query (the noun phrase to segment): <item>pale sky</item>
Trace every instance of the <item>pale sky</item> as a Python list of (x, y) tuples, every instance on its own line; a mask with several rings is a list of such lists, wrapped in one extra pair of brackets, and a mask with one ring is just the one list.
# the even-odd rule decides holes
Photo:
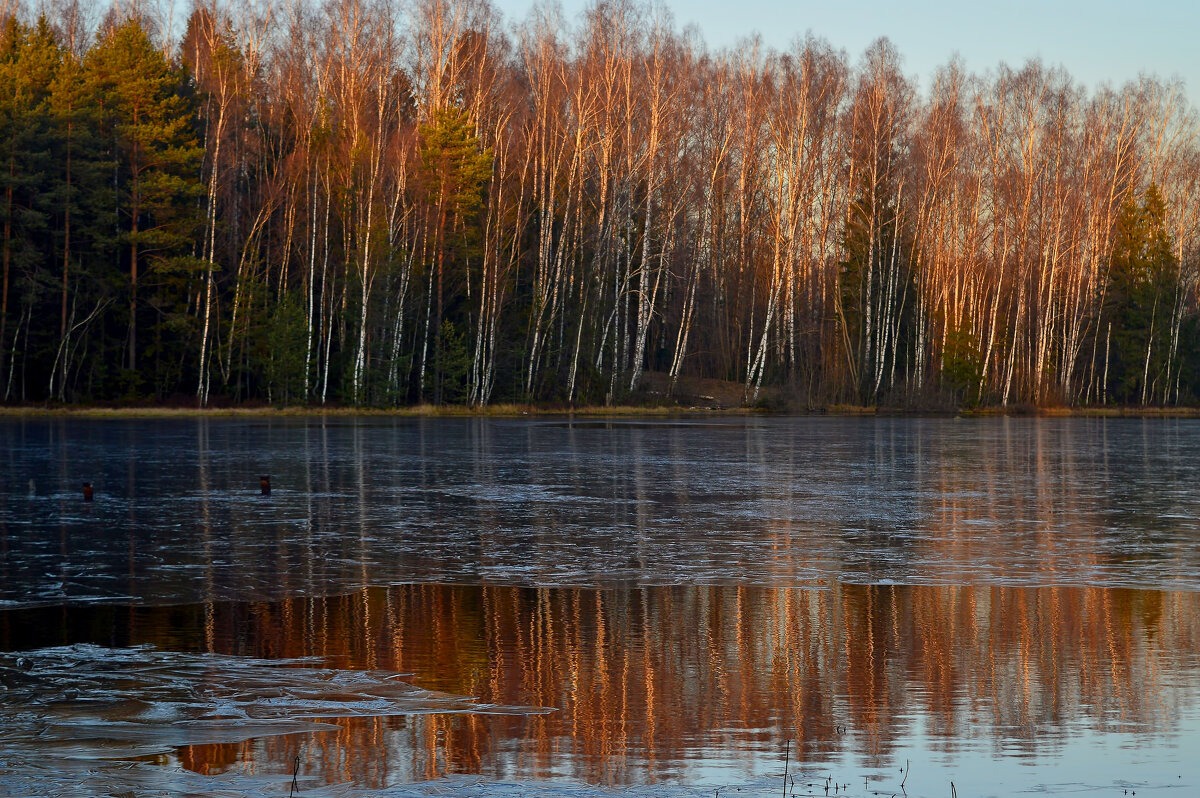
[[(1049, 65), (1063, 65), (1075, 79), (1090, 89), (1105, 81), (1118, 86), (1142, 72), (1184, 78), (1193, 105), (1200, 105), (1200, 0), (992, 0), (988, 2), (940, 0), (665, 0), (680, 28), (694, 23), (711, 49), (726, 48), (752, 32), (760, 33), (765, 44), (781, 50), (809, 30), (850, 54), (853, 63), (873, 40), (883, 35), (891, 39), (904, 59), (904, 72), (917, 77), (923, 90), (934, 70), (957, 52), (971, 72), (985, 72), (1003, 61), (1016, 68), (1031, 57), (1039, 57)], [(492, 0), (509, 23), (525, 19), (533, 0)], [(567, 20), (574, 22), (590, 0), (559, 0)]]

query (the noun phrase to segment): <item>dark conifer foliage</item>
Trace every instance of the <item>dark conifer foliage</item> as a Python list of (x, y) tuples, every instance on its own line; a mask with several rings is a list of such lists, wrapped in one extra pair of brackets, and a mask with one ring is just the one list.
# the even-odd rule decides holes
[(1149, 78), (1085, 91), (1064, 72), (1036, 61), (978, 76), (951, 62), (922, 87), (904, 73), (902, 54), (882, 39), (855, 61), (813, 36), (780, 53), (756, 43), (713, 52), (682, 32), (657, 6), (600, 0), (573, 22), (544, 5), (514, 25), (481, 0), (198, 0), (182, 22), (113, 13), (91, 30), (78, 2), (63, 0), (49, 16), (3, 12), (0, 28), (0, 395), (5, 402), (168, 401), (194, 403), (352, 404), (637, 401), (646, 387), (683, 393), (694, 377), (738, 382), (747, 405), (783, 397), (796, 407), (838, 402), (911, 406), (1193, 403), (1200, 393), (1200, 121), (1180, 85)]

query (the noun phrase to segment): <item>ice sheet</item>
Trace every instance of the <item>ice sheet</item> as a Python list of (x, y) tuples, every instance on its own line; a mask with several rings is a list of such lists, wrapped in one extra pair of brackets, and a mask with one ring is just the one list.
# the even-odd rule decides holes
[[(423, 690), (405, 682), (401, 673), (330, 669), (315, 659), (266, 660), (217, 654), (162, 651), (146, 646), (116, 649), (92, 645), (75, 645), (0, 655), (0, 779), (6, 787), (58, 778), (111, 780), (130, 789), (148, 780), (161, 787), (166, 772), (137, 760), (165, 756), (182, 746), (212, 743), (233, 743), (258, 738), (339, 728), (322, 720), (350, 717), (382, 717), (433, 713), (538, 714), (553, 711), (547, 708), (482, 704), (468, 697)], [(40, 789), (24, 794), (58, 794)]]
[[(1200, 427), (1188, 419), (932, 419), (736, 418), (708, 424), (582, 423), (477, 419), (251, 422), (219, 419), (101, 422), (0, 421), (0, 608), (93, 603), (172, 604), (350, 593), (364, 587), (408, 583), (586, 586), (729, 584), (816, 587), (829, 583), (1064, 585), (1200, 590), (1200, 502), (1191, 465), (1200, 449)], [(78, 491), (83, 480), (95, 484), (95, 502), (84, 503)], [(258, 478), (270, 473), (272, 495), (259, 495)]]

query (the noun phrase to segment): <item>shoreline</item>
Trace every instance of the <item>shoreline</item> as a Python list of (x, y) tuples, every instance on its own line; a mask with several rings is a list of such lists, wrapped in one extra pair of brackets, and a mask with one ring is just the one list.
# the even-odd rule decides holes
[(212, 417), (239, 418), (393, 417), (398, 418), (514, 418), (536, 416), (626, 417), (758, 416), (903, 417), (950, 417), (973, 418), (1004, 417), (1067, 418), (1200, 418), (1200, 407), (992, 407), (952, 410), (932, 408), (874, 407), (835, 404), (807, 410), (775, 410), (745, 407), (701, 407), (650, 405), (629, 405), (568, 407), (515, 404), (498, 404), (480, 407), (419, 405), (391, 408), (324, 406), (290, 406), (280, 407), (261, 405), (201, 408), (158, 405), (102, 406), (89, 405), (73, 406), (0, 406), (0, 418), (74, 418), (111, 419)]

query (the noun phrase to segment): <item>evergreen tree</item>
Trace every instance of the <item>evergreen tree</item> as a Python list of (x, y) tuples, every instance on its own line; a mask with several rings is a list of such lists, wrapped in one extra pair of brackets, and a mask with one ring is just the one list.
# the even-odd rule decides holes
[(1168, 368), (1170, 324), (1179, 267), (1173, 253), (1173, 244), (1165, 226), (1166, 204), (1157, 186), (1150, 185), (1140, 202), (1130, 196), (1123, 205), (1117, 222), (1113, 251), (1110, 262), (1108, 294), (1108, 314), (1112, 322), (1113, 367), (1110, 371), (1110, 390), (1121, 402), (1144, 404), (1152, 398), (1154, 383), (1164, 377)]
[[(49, 111), (53, 134), (53, 169), (47, 195), (56, 231), (52, 264), (59, 264), (58, 301), (49, 315), (58, 319), (57, 339), (46, 351), (46, 362), (51, 365), (48, 394), (64, 402), (68, 397), (70, 375), (75, 365), (75, 356), (91, 329), (103, 330), (103, 311), (112, 304), (120, 278), (112, 266), (114, 208), (108, 179), (115, 164), (105, 156), (104, 144), (100, 136), (99, 104), (86, 79), (82, 62), (72, 53), (66, 50), (50, 92)], [(104, 370), (104, 356), (92, 359), (91, 368)], [(106, 348), (102, 339), (92, 346), (102, 352)]]
[(87, 55), (86, 68), (103, 110), (103, 121), (117, 163), (115, 204), (121, 241), (127, 246), (127, 267), (129, 271), (127, 359), (126, 366), (134, 389), (138, 379), (139, 280), (152, 276), (150, 303), (157, 315), (153, 341), (156, 391), (166, 390), (172, 375), (181, 369), (180, 353), (167, 350), (163, 327), (170, 327), (170, 339), (181, 341), (186, 350), (190, 325), (179, 305), (204, 263), (194, 253), (202, 226), (198, 200), (201, 195), (200, 164), (202, 153), (195, 131), (195, 116), (184, 70), (168, 62), (135, 19), (108, 29)]
[(434, 242), (435, 314), (432, 324), (435, 335), (434, 360), (434, 402), (439, 405), (443, 400), (443, 353), (449, 341), (446, 331), (455, 329), (455, 319), (444, 329), (446, 284), (450, 282), (453, 295), (459, 295), (459, 277), (465, 275), (465, 262), (477, 249), (479, 237), (478, 217), (483, 201), (483, 188), (491, 173), (492, 155), (490, 149), (482, 148), (466, 112), (453, 108), (437, 111), (429, 124), (421, 126), (421, 162), (428, 200), (432, 210), (432, 230), (430, 236)]
[[(47, 210), (43, 193), (51, 160), (49, 145), (51, 138), (47, 101), (62, 54), (44, 17), (30, 28), (9, 17), (0, 36), (0, 214), (3, 218), (0, 288), (0, 392), (5, 400), (24, 396), (24, 362), (19, 374), (16, 369), (17, 352), (29, 350), (29, 323), (40, 291), (44, 288), (41, 271), (43, 250), (49, 228)], [(10, 321), (12, 310), (19, 305), (16, 325)]]

